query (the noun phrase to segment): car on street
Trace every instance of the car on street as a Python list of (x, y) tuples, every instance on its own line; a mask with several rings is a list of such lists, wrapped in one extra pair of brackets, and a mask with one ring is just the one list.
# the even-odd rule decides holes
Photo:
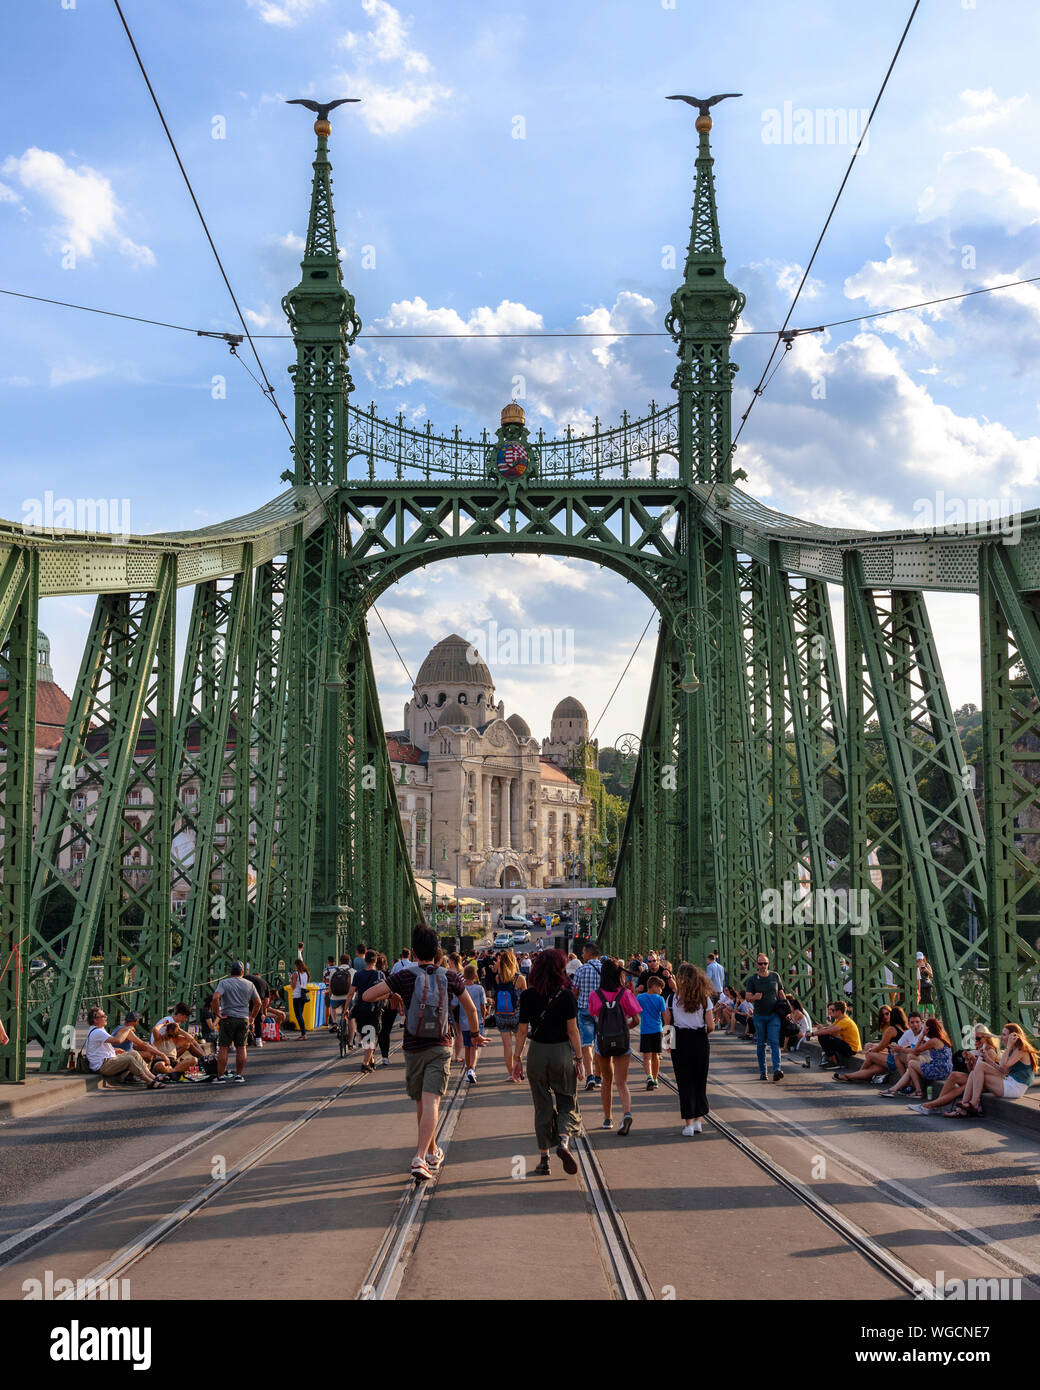
[(494, 937), (493, 944), (493, 949), (508, 949), (512, 948), (514, 941), (513, 932), (503, 930), (497, 932)]
[(531, 932), (526, 928), (520, 928), (512, 932), (512, 943), (514, 946), (528, 944), (531, 939)]

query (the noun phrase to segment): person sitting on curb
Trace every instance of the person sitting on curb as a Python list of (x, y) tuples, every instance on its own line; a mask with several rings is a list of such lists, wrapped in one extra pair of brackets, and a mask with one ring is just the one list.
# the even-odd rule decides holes
[[(978, 1060), (995, 1065), (999, 1063), (999, 1041), (981, 1024), (975, 1024), (974, 1029), (975, 1047), (973, 1051), (964, 1051), (961, 1055), (966, 1059), (969, 1071), (954, 1070), (945, 1082), (937, 1099), (907, 1106), (909, 1110), (921, 1114), (927, 1114), (940, 1109), (947, 1117), (960, 1116), (960, 1110), (952, 1104), (963, 1091), (974, 1063)], [(943, 1110), (944, 1105), (952, 1108)]]
[(136, 1031), (142, 1021), (140, 1013), (131, 1011), (124, 1014), (123, 1023), (132, 1025), (132, 1031), (121, 1044), (116, 1044), (117, 1050), (136, 1051), (144, 1058), (152, 1075), (163, 1075), (168, 1069), (165, 1065), (166, 1060), (163, 1053), (150, 1042), (140, 1037)]
[(185, 1027), (190, 1016), (189, 1006), (182, 1002), (175, 1005), (172, 1014), (160, 1019), (152, 1031), (152, 1044), (164, 1058), (164, 1063), (157, 1064), (156, 1068), (177, 1081), (205, 1056), (204, 1049)]
[(992, 1063), (980, 1057), (976, 1059), (965, 1086), (961, 1101), (953, 1108), (952, 1114), (959, 1118), (982, 1117), (981, 1098), (987, 1093), (1011, 1100), (1019, 1099), (1032, 1083), (1040, 1066), (1040, 1055), (1029, 1041), (1020, 1025), (1011, 1022), (1002, 1030), (1001, 1041), (1003, 1049), (999, 1063)]
[(848, 1012), (848, 1005), (843, 1000), (828, 1003), (827, 1008), (828, 1025), (818, 1025), (814, 1030), (814, 1036), (819, 1040), (826, 1059), (821, 1066), (822, 1070), (835, 1069), (861, 1051), (861, 1041), (858, 1028)]
[(835, 1072), (835, 1079), (847, 1083), (862, 1083), (872, 1081), (874, 1077), (887, 1075), (890, 1049), (907, 1030), (907, 1020), (903, 1011), (898, 1005), (890, 1007), (886, 1005), (879, 1009), (878, 1019), (879, 1039), (863, 1048), (863, 1062), (859, 1070), (854, 1072)]
[(882, 1096), (894, 1098), (902, 1094), (908, 1082), (912, 1087), (911, 1096), (916, 1100), (924, 1099), (925, 1082), (946, 1081), (953, 1073), (952, 1043), (938, 1019), (930, 1016), (925, 1021), (924, 1030), (920, 1040), (906, 1058), (904, 1071), (889, 1089), (879, 1092)]
[(107, 1079), (126, 1076), (137, 1077), (146, 1082), (149, 1090), (165, 1090), (165, 1085), (150, 1072), (140, 1051), (135, 1050), (132, 1042), (128, 1051), (121, 1046), (133, 1038), (137, 1020), (137, 1014), (128, 1015), (127, 1020), (111, 1034), (106, 1030), (107, 1014), (101, 1007), (94, 1007), (88, 1011), (89, 1026), (84, 1048), (89, 1070)]

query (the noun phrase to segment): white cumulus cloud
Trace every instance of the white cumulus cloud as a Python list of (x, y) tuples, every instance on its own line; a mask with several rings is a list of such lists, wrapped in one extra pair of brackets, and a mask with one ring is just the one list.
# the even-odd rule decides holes
[(1014, 97), (1001, 101), (992, 89), (979, 90), (967, 89), (960, 94), (961, 104), (967, 108), (967, 112), (940, 128), (946, 132), (977, 131), (1009, 119), (1028, 103), (1029, 97), (1025, 95)]
[(346, 31), (338, 45), (350, 55), (350, 66), (340, 72), (339, 77), (362, 102), (359, 111), (368, 128), (376, 135), (391, 135), (414, 126), (439, 108), (452, 94), (451, 89), (431, 78), (432, 65), (426, 54), (411, 43), (410, 24), (388, 0), (361, 0), (362, 9), (372, 22), (365, 32)]
[(318, 5), (323, 4), (325, 0), (247, 0), (249, 7), (259, 12), (262, 21), (279, 27), (292, 27), (311, 13)]
[(121, 225), (123, 213), (108, 178), (85, 165), (72, 169), (58, 153), (31, 147), (18, 157), (10, 156), (3, 162), (2, 171), (6, 176), (16, 178), (24, 189), (40, 198), (60, 218), (52, 233), (55, 243), (63, 248), (67, 246), (78, 256), (92, 258), (96, 246), (112, 246), (138, 266), (153, 266), (156, 258), (148, 247), (134, 242), (124, 232)]

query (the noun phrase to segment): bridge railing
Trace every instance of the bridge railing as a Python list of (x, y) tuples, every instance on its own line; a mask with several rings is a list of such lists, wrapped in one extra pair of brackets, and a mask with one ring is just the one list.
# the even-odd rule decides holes
[[(651, 402), (646, 415), (634, 420), (624, 411), (619, 425), (604, 429), (597, 416), (590, 429), (583, 430), (568, 426), (561, 436), (547, 437), (541, 429), (529, 441), (538, 452), (537, 478), (548, 482), (593, 481), (613, 479), (673, 477), (678, 473), (678, 409), (676, 404), (662, 408)], [(487, 477), (487, 455), (495, 440), (485, 428), (478, 439), (465, 439), (457, 426), (449, 436), (435, 433), (430, 421), (421, 430), (405, 425), (403, 412), (393, 419), (380, 418), (373, 404), (366, 410), (350, 405), (347, 414), (347, 456), (366, 460), (368, 481), (387, 477), (378, 465), (386, 465), (395, 480), (434, 480), (481, 481)]]

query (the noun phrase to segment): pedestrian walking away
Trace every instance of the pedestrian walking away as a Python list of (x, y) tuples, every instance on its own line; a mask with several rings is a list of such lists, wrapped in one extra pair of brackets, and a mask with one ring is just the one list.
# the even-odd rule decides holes
[(646, 991), (639, 994), (638, 999), (641, 1011), (640, 1018), (640, 1050), (643, 1060), (647, 1091), (658, 1088), (663, 1036), (662, 1021), (669, 1007), (663, 993), (663, 980), (658, 976), (650, 976)]
[(777, 1006), (780, 1000), (786, 1000), (779, 975), (769, 969), (769, 957), (760, 951), (756, 959), (757, 973), (749, 976), (745, 983), (745, 994), (754, 1007), (753, 1022), (760, 1079), (766, 1080), (765, 1048), (768, 1041), (774, 1082), (782, 1079), (784, 1074), (781, 1068), (779, 1045), (782, 1018)]
[(665, 1020), (671, 1036), (671, 1056), (678, 1092), (683, 1136), (690, 1137), (703, 1131), (702, 1119), (709, 1111), (706, 1089), (709, 1061), (709, 1037), (714, 1028), (711, 982), (705, 973), (690, 963), (682, 962), (678, 968), (677, 987)]
[(534, 1173), (549, 1175), (549, 1149), (553, 1147), (566, 1172), (573, 1175), (578, 1167), (570, 1148), (580, 1132), (581, 1120), (576, 1091), (583, 1075), (583, 1060), (577, 1022), (577, 1005), (565, 971), (566, 957), (562, 951), (554, 948), (541, 951), (534, 961), (528, 986), (520, 998), (516, 1050), (517, 1070), (525, 1041), (530, 1038), (526, 1071), (535, 1111), (535, 1133), (541, 1159)]
[(297, 958), (291, 979), (291, 983), (294, 1013), (301, 1040), (306, 1040), (307, 1034), (306, 1030), (305, 1011), (308, 1001), (308, 991), (309, 973), (302, 958)]
[(582, 962), (571, 978), (576, 1000), (579, 1034), (582, 1046), (583, 1065), (586, 1078), (584, 1089), (589, 1092), (601, 1084), (597, 1060), (594, 1053), (595, 1033), (595, 1023), (589, 1008), (589, 1001), (592, 991), (599, 987), (602, 962), (598, 944), (592, 941), (584, 941), (582, 945)]
[(459, 999), (475, 1047), (485, 1046), (487, 1039), (481, 1034), (476, 1008), (461, 976), (434, 963), (439, 949), (434, 930), (420, 923), (412, 931), (413, 961), (399, 963), (388, 981), (383, 979), (364, 992), (362, 1002), (372, 1004), (385, 1000), (405, 1014), (403, 1047), (407, 1096), (416, 1103), (418, 1142), (410, 1173), (417, 1180), (428, 1180), (442, 1164), (444, 1155), (435, 1142), (440, 1102), (450, 1084), (451, 1040), (448, 1000), (451, 995)]
[(523, 1079), (522, 1065), (519, 1078), (515, 1074), (516, 1066), (521, 1060), (521, 1054), (515, 1052), (516, 1035), (519, 1024), (519, 999), (526, 987), (526, 981), (520, 972), (515, 953), (510, 949), (501, 952), (496, 967), (494, 994), (496, 1025), (501, 1035), (505, 1065), (510, 1080)]
[[(388, 999), (382, 1005), (378, 1034), (378, 1042), (380, 1053), (380, 1065), (385, 1067), (390, 1065), (390, 1044), (392, 1031), (399, 1015)], [(386, 955), (380, 954), (377, 959), (376, 967), (386, 979), (389, 973), (389, 965)]]
[[(466, 964), (462, 972), (467, 992), (472, 1000), (482, 1026), (487, 1010), (487, 1001), (484, 988), (478, 981), (477, 965), (471, 962)], [(478, 1054), (471, 1032), (467, 1026), (468, 1021), (462, 1014), (460, 1004), (460, 1018), (461, 1038), (464, 1050), (465, 1076), (468, 1084), (476, 1084), (475, 1066)]]
[(378, 953), (373, 949), (367, 949), (364, 958), (364, 968), (355, 973), (348, 999), (348, 1007), (363, 1051), (362, 1072), (374, 1071), (376, 1065), (374, 1060), (382, 1009), (381, 1003), (365, 1003), (366, 992), (386, 977), (376, 967)]
[(626, 1136), (632, 1128), (631, 1098), (627, 1082), (630, 1057), (629, 1029), (639, 1021), (641, 1005), (629, 987), (627, 973), (618, 961), (608, 957), (603, 959), (600, 974), (600, 986), (589, 996), (590, 1011), (595, 1021), (595, 1045), (601, 1079), (601, 1099), (604, 1118), (601, 1128), (612, 1129), (612, 1091), (615, 1081), (623, 1111), (623, 1118), (618, 1130), (620, 1136)]

